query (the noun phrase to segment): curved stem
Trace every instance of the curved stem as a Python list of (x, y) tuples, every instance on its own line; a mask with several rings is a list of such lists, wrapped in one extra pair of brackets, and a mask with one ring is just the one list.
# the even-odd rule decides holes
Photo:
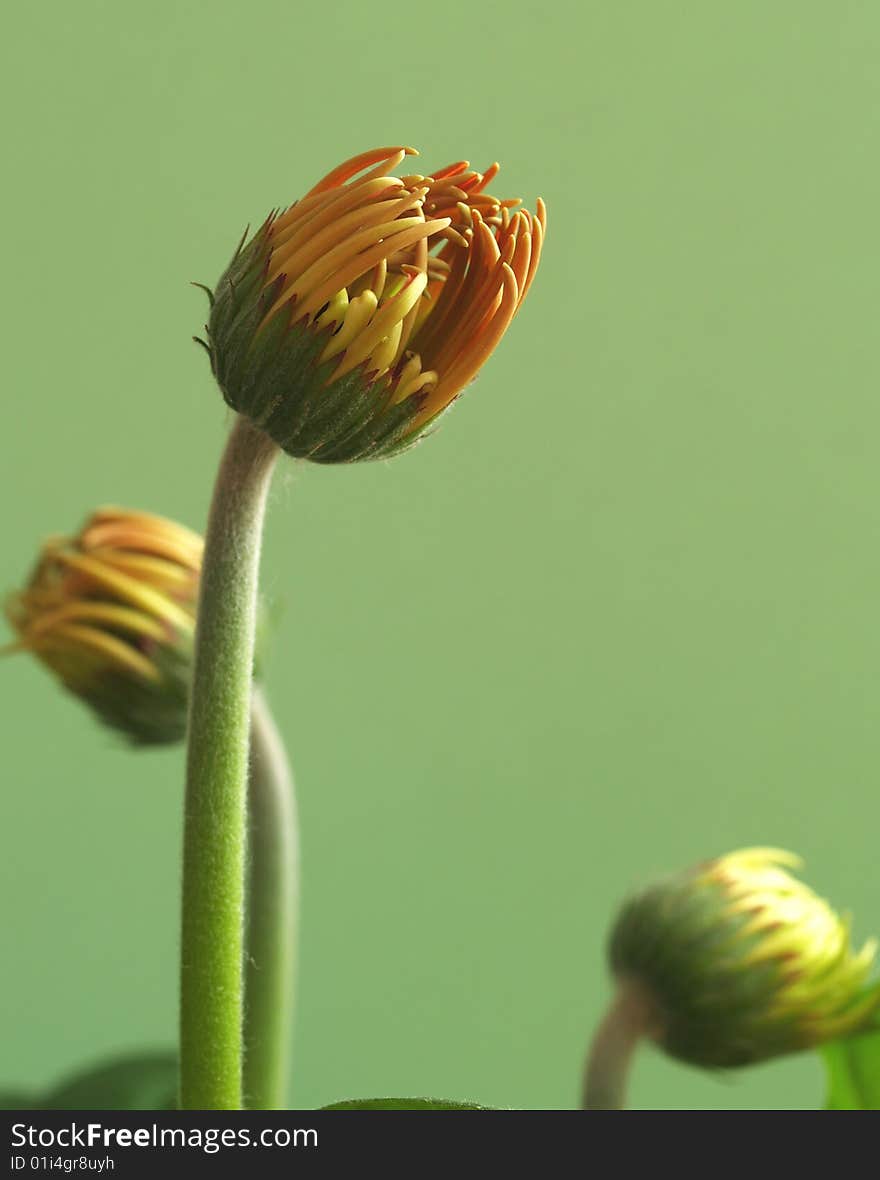
[(278, 447), (241, 416), (231, 431), (219, 470), (205, 538), (190, 707), (184, 837), (180, 1037), (180, 1104), (182, 1109), (239, 1109), (241, 1105), (242, 1064), (243, 920), (247, 766), (258, 569), (265, 501)]
[(623, 981), (620, 986), (593, 1037), (588, 1055), (584, 1074), (582, 1109), (587, 1110), (619, 1110), (627, 1108), (627, 1086), (632, 1059), (640, 1041), (655, 1030), (656, 1022), (652, 1004), (642, 989), (635, 982)]
[(245, 941), (244, 1071), (243, 1090), (247, 1109), (283, 1109), (292, 1025), (298, 901), (298, 839), (294, 784), (284, 745), (260, 686), (253, 686), (248, 821), (248, 880)]

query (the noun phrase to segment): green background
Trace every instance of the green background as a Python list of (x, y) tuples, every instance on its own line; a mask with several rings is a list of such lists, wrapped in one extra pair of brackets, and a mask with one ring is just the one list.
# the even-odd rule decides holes
[[(228, 416), (197, 345), (205, 301), (189, 280), (215, 281), (246, 223), (289, 201), (342, 158), (379, 143), (414, 142), (430, 167), (467, 155), (478, 167), (500, 158), (499, 195), (545, 196), (552, 218), (545, 260), (524, 311), (475, 386), (428, 444), (389, 464), (326, 469), (285, 464), (272, 496), (263, 580), (281, 616), (269, 659), (268, 684), (296, 763), (304, 837), (304, 915), (294, 1103), (310, 1106), (352, 1095), (425, 1093), (524, 1108), (574, 1105), (584, 1043), (609, 995), (601, 944), (616, 901), (651, 874), (748, 843), (782, 844), (804, 854), (815, 887), (856, 913), (859, 934), (880, 926), (876, 881), (878, 605), (878, 127), (880, 11), (870, 0), (468, 4), (120, 3), (54, 3), (8, 14), (0, 86), (5, 113), (1, 585), (19, 584), (43, 535), (73, 528), (93, 505), (109, 501), (160, 511), (201, 528)], [(87, 1058), (174, 1041), (182, 751), (129, 755), (24, 656), (0, 663), (4, 771), (0, 815), (0, 894), (6, 951), (0, 1015), (0, 1081), (42, 1086)], [(645, 1052), (636, 1064), (632, 1104), (659, 1107), (815, 1107), (823, 1087), (817, 1060), (806, 1056), (717, 1080)]]

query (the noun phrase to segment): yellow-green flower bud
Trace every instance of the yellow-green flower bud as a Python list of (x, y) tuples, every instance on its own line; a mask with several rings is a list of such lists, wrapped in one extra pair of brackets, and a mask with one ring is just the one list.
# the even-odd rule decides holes
[(454, 401), (495, 348), (524, 299), (537, 269), (546, 225), (546, 210), (539, 200), (536, 215), (516, 208), (520, 201), (499, 199), (487, 192), (498, 164), (480, 174), (462, 160), (430, 175), (391, 175), (413, 149), (386, 147), (367, 152), (341, 164), (288, 209), (272, 213), (247, 243), (243, 240), (213, 293), (205, 345), (225, 400), (293, 456), (329, 464), (385, 457), (409, 448)]
[(77, 535), (47, 540), (26, 587), (8, 598), (5, 612), (18, 637), (11, 650), (30, 650), (77, 696), (92, 708), (104, 722), (125, 734), (133, 744), (157, 744), (178, 741), (185, 733), (197, 593), (203, 545), (201, 538), (178, 524), (157, 516), (115, 508), (102, 508), (91, 517)]
[(869, 941), (858, 953), (851, 948), (849, 922), (787, 870), (801, 865), (798, 857), (780, 850), (756, 848), (738, 851), (698, 865), (649, 887), (625, 904), (611, 933), (609, 954), (612, 970), (621, 984), (634, 983), (653, 1009), (653, 1037), (670, 1055), (703, 1067), (737, 1067), (813, 1046), (860, 1030), (873, 1020), (880, 1001), (878, 986), (867, 986), (877, 942)]

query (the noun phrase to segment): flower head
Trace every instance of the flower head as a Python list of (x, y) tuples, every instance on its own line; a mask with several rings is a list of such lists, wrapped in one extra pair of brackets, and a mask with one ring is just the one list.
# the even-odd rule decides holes
[(206, 344), (216, 378), (228, 403), (263, 429), (288, 453), (320, 462), (343, 462), (388, 456), (410, 447), (469, 384), (499, 341), (525, 297), (537, 269), (546, 222), (542, 201), (536, 215), (516, 208), (518, 200), (500, 200), (486, 191), (499, 169), (495, 164), (480, 174), (462, 160), (432, 174), (391, 175), (412, 149), (386, 147), (367, 152), (340, 165), (286, 211), (273, 212), (246, 244), (242, 243), (213, 294)]
[(74, 537), (55, 537), (46, 542), (26, 587), (8, 598), (5, 612), (18, 637), (12, 648), (30, 650), (76, 695), (85, 701), (102, 719), (137, 744), (166, 743), (182, 738), (185, 728), (198, 583), (203, 540), (182, 526), (157, 516), (114, 508), (98, 510)]
[(624, 905), (610, 938), (610, 961), (617, 979), (640, 986), (656, 1008), (656, 1039), (671, 1055), (697, 1065), (721, 1067), (742, 1065), (816, 1045), (859, 1030), (872, 1020), (880, 1002), (880, 989), (866, 986), (877, 946), (872, 940), (856, 953), (850, 943), (849, 922), (787, 870), (800, 865), (799, 858), (781, 850), (757, 848), (735, 852), (699, 865), (653, 885)]

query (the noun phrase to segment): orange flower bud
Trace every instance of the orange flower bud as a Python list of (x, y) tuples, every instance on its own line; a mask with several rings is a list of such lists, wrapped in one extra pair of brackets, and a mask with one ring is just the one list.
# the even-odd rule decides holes
[(432, 174), (391, 175), (412, 149), (386, 147), (367, 152), (339, 166), (288, 209), (271, 214), (247, 244), (242, 243), (214, 292), (205, 345), (225, 399), (292, 455), (327, 463), (386, 457), (412, 446), (472, 380), (500, 340), (523, 301), (537, 270), (546, 224), (545, 206), (539, 199), (536, 215), (516, 208), (520, 201), (498, 199), (486, 191), (499, 170), (496, 164), (480, 174), (462, 160)]

